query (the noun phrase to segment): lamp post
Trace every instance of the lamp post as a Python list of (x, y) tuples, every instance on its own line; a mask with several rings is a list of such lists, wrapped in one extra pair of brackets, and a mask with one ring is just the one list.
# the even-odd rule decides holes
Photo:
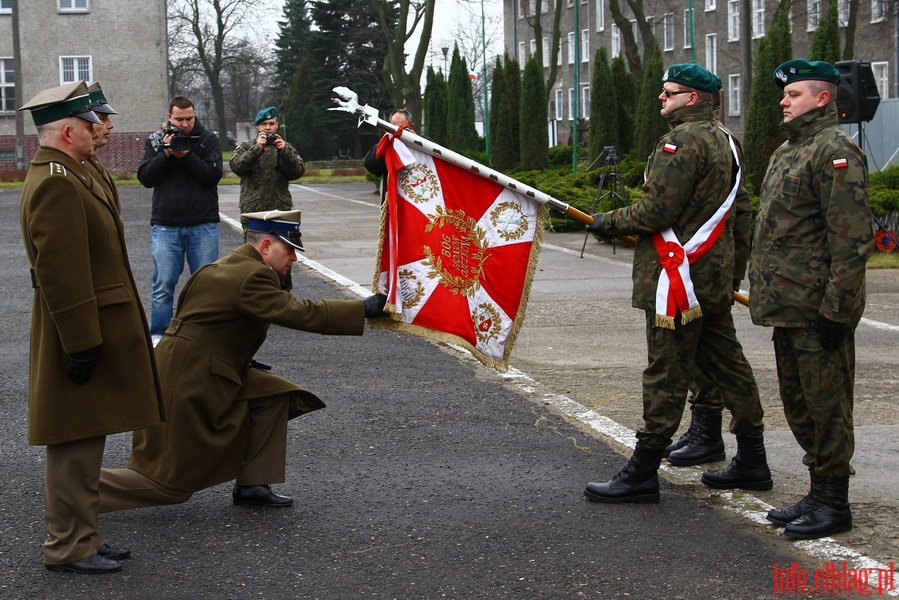
[(449, 50), (449, 47), (442, 47), (441, 49), (443, 54), (444, 60), (444, 77), (448, 76), (447, 75), (447, 58)]

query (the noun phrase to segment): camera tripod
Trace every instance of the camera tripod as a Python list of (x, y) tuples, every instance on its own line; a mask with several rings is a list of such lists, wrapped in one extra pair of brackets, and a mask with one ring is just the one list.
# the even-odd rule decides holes
[[(619, 169), (619, 160), (616, 146), (606, 146), (604, 150), (588, 168), (588, 172), (593, 169), (600, 159), (605, 156), (605, 162), (590, 214), (595, 214), (602, 200), (610, 200), (612, 208), (628, 206), (627, 194), (623, 179)], [(585, 236), (580, 257), (582, 258), (590, 234), (588, 231)], [(606, 189), (606, 183), (610, 177), (615, 179), (614, 185)], [(612, 239), (613, 255), (616, 251), (616, 241)]]

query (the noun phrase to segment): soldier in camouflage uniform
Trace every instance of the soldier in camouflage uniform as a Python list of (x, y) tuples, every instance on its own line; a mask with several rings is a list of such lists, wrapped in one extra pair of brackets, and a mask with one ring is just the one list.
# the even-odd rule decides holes
[[(276, 107), (267, 107), (257, 113), (254, 122), (258, 131), (256, 138), (242, 143), (234, 152), (229, 162), (231, 170), (241, 178), (241, 190), (239, 204), (241, 214), (271, 210), (289, 211), (293, 208), (292, 199), (289, 189), (289, 182), (299, 178), (305, 173), (305, 163), (295, 148), (288, 143), (276, 133), (279, 127), (278, 114)], [(282, 279), (282, 288), (288, 290), (292, 289), (292, 279), (289, 272)], [(248, 219), (241, 218), (245, 240)]]
[(591, 500), (602, 502), (659, 502), (658, 469), (662, 455), (680, 421), (694, 364), (721, 390), (733, 418), (731, 429), (737, 435), (738, 454), (725, 471), (704, 473), (703, 483), (719, 488), (771, 489), (772, 483), (763, 444), (762, 410), (754, 377), (736, 336), (731, 312), (734, 272), (734, 202), (748, 202), (738, 173), (739, 149), (714, 118), (711, 101), (720, 88), (720, 79), (695, 63), (670, 66), (662, 79), (661, 114), (669, 120), (672, 130), (660, 139), (648, 161), (641, 202), (594, 217), (595, 222), (587, 229), (602, 236), (636, 234), (632, 305), (645, 311), (649, 364), (643, 373), (644, 427), (637, 432), (638, 442), (630, 462), (607, 483), (588, 483), (584, 493)]
[(749, 271), (751, 316), (755, 324), (774, 327), (773, 337), (782, 404), (793, 435), (806, 453), (803, 459), (811, 474), (810, 492), (793, 507), (770, 510), (767, 519), (784, 527), (787, 536), (803, 539), (819, 538), (853, 528), (847, 491), (854, 445), (852, 412), (855, 363), (854, 332), (865, 307), (865, 266), (875, 240), (868, 203), (866, 156), (839, 126), (835, 103), (839, 72), (829, 63), (792, 60), (775, 70), (775, 82), (783, 89), (783, 129), (787, 139), (772, 155), (763, 184)]

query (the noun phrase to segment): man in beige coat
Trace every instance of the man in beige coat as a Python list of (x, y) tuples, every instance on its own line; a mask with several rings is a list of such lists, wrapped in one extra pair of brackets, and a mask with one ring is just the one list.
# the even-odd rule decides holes
[(179, 296), (177, 312), (156, 350), (169, 421), (135, 433), (132, 453), (126, 469), (102, 469), (100, 512), (185, 502), (195, 491), (236, 479), (233, 495), (234, 504), (279, 507), (292, 506), (292, 498), (274, 493), (269, 484), (285, 481), (287, 421), (291, 418), (324, 407), (324, 403), (312, 393), (261, 368), (252, 360), (266, 338), (270, 324), (328, 335), (362, 335), (365, 318), (383, 317), (384, 295), (374, 295), (362, 300), (298, 300), (288, 291), (282, 290), (280, 280), (296, 260), (295, 250), (302, 249), (299, 228), (299, 211), (274, 211), (243, 215), (249, 218), (247, 242), (217, 261), (194, 272)]
[(20, 214), (22, 234), (34, 288), (30, 354), (28, 443), (47, 446), (45, 477), (45, 516), (49, 536), (44, 545), (44, 561), (49, 570), (104, 574), (122, 569), (117, 559), (127, 558), (131, 552), (106, 545), (98, 530), (99, 477), (106, 435), (157, 425), (163, 416), (161, 394), (147, 323), (131, 271), (125, 245), (124, 228), (118, 209), (83, 163), (91, 154), (98, 135), (92, 126), (101, 122), (89, 108), (88, 88), (83, 81), (43, 91), (19, 110), (31, 110), (41, 146), (31, 162), (22, 193)]

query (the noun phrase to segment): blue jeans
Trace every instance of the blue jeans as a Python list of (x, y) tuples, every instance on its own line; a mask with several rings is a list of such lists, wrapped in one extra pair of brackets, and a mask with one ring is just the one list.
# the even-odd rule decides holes
[(213, 262), (218, 258), (219, 234), (217, 223), (209, 223), (186, 227), (152, 225), (151, 234), (151, 250), (154, 266), (151, 297), (150, 331), (152, 335), (163, 335), (173, 316), (174, 289), (183, 271), (185, 256), (191, 273), (206, 264)]

